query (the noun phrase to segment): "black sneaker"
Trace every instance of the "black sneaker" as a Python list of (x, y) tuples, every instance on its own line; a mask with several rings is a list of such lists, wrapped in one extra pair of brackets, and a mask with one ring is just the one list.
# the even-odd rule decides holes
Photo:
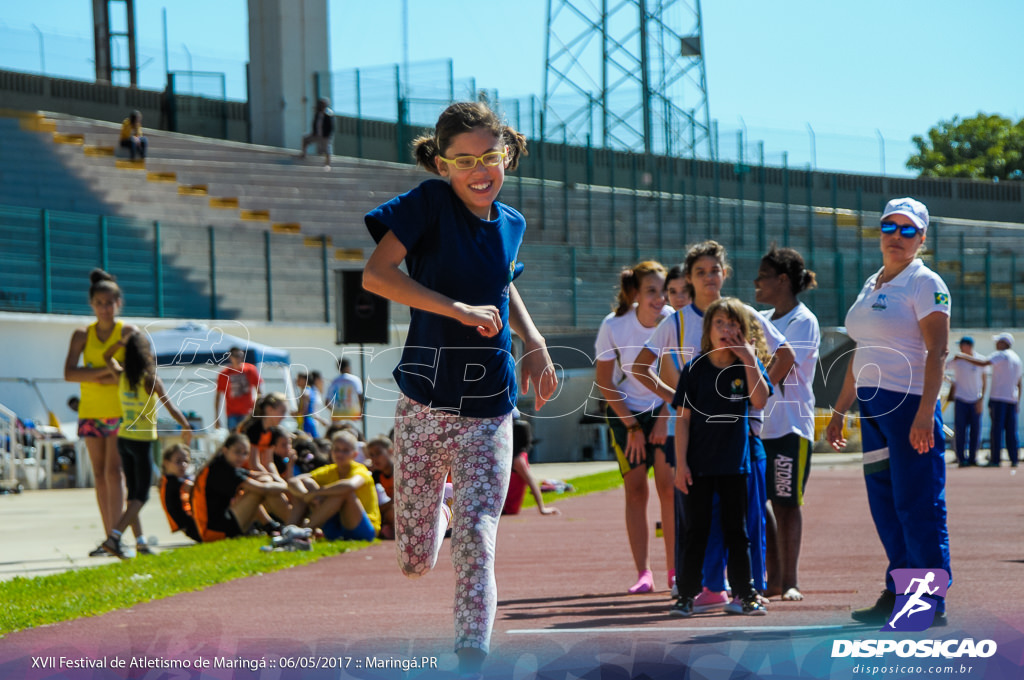
[(670, 614), (674, 616), (689, 617), (693, 615), (694, 611), (694, 597), (678, 597), (670, 608)]
[(884, 625), (888, 620), (896, 601), (896, 596), (893, 592), (886, 589), (881, 594), (876, 602), (873, 606), (854, 610), (850, 613), (853, 619), (860, 622), (875, 625)]
[(107, 554), (111, 555), (123, 560), (128, 559), (128, 555), (124, 551), (119, 540), (109, 536), (100, 546)]

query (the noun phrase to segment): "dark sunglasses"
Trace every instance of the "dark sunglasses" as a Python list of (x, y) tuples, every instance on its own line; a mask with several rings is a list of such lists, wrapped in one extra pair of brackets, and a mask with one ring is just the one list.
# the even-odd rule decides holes
[(922, 233), (924, 230), (914, 225), (902, 225), (892, 222), (882, 222), (880, 226), (881, 233), (890, 235), (898, 232), (902, 238), (911, 238)]

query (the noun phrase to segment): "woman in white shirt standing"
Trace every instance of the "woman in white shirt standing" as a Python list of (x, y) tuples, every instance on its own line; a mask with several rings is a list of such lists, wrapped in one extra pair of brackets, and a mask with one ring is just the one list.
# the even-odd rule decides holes
[(770, 305), (774, 308), (760, 313), (785, 336), (795, 355), (794, 365), (768, 400), (761, 437), (767, 456), (767, 490), (775, 520), (775, 532), (769, 520), (767, 563), (767, 596), (781, 595), (783, 600), (802, 600), (797, 574), (802, 532), (802, 508), (805, 488), (810, 469), (812, 444), (814, 437), (814, 406), (813, 379), (819, 356), (820, 330), (816, 317), (796, 296), (817, 286), (814, 272), (807, 270), (802, 256), (795, 249), (774, 247), (762, 258), (755, 283), (755, 298), (758, 303)]
[(665, 305), (664, 289), (666, 270), (659, 262), (645, 261), (620, 273), (620, 286), (614, 311), (602, 321), (596, 341), (596, 383), (608, 405), (607, 416), (612, 443), (624, 481), (626, 506), (625, 510), (627, 534), (639, 577), (628, 593), (635, 594), (653, 592), (654, 585), (649, 554), (648, 510), (648, 468), (654, 469), (656, 491), (659, 497), (670, 588), (673, 573), (674, 509), (674, 454), (665, 449), (668, 417), (657, 417), (664, 406), (663, 400), (653, 394), (629, 372), (644, 343), (661, 320), (673, 312)]
[[(945, 498), (945, 469), (942, 415), (938, 398), (948, 349), (950, 298), (946, 284), (917, 257), (926, 239), (929, 216), (926, 206), (910, 197), (890, 200), (882, 214), (880, 243), (884, 266), (869, 278), (845, 317), (848, 334), (857, 343), (825, 437), (838, 451), (846, 442), (842, 435), (844, 417), (856, 397), (860, 406), (865, 480), (871, 514), (888, 559), (885, 575), (886, 588), (873, 606), (851, 612), (854, 619), (865, 623), (885, 624), (897, 599), (893, 569), (942, 569), (950, 575), (949, 539)], [(945, 593), (949, 580), (939, 579), (935, 607), (936, 623), (945, 622)]]

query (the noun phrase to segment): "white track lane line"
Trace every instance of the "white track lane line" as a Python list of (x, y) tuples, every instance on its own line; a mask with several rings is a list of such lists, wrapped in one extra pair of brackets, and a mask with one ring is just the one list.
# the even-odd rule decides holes
[(635, 633), (668, 632), (677, 633), (682, 632), (689, 633), (712, 632), (788, 632), (821, 630), (820, 631), (840, 630), (850, 627), (845, 625), (812, 625), (808, 626), (718, 626), (696, 627), (614, 627), (580, 628), (536, 629), (516, 629), (505, 631), (506, 634), (515, 635), (595, 634), (600, 633)]

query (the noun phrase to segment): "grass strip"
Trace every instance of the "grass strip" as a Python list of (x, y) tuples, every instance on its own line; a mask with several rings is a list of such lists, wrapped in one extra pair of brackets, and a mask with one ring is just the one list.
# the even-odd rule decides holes
[(369, 543), (349, 541), (317, 541), (309, 552), (262, 552), (259, 547), (268, 543), (266, 537), (244, 537), (164, 551), (158, 555), (138, 557), (120, 562), (37, 577), (19, 577), (0, 583), (0, 635), (20, 630), (83, 617), (94, 616), (184, 592), (196, 591), (212, 585), (248, 576), (272, 572), (315, 561), (325, 557), (363, 548)]
[[(45, 576), (13, 578), (0, 584), (0, 636), (20, 630), (85, 617), (89, 617), (186, 592), (190, 592), (243, 577), (272, 572), (316, 561), (322, 558), (361, 549), (370, 543), (351, 541), (315, 541), (311, 552), (260, 552), (260, 546), (267, 545), (267, 537), (245, 537), (161, 551), (157, 556), (148, 556)], [(617, 470), (568, 479), (574, 490), (566, 493), (549, 492), (544, 494), (545, 504), (622, 486), (622, 477)], [(523, 504), (527, 508), (536, 506), (532, 494), (527, 494)]]
[[(614, 470), (573, 478), (566, 481), (573, 486), (573, 491), (563, 493), (553, 492), (546, 492), (542, 493), (545, 505), (569, 498), (620, 487), (623, 483), (622, 474), (615, 468)], [(531, 493), (527, 493), (521, 507), (536, 507), (536, 501)]]

